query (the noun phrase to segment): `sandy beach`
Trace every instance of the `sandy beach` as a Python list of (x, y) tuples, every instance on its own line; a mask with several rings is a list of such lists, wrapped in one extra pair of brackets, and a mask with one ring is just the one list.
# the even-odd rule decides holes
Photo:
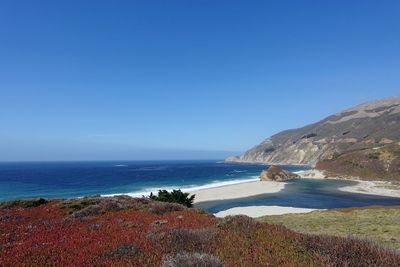
[(358, 177), (345, 177), (335, 176), (337, 177), (328, 176), (322, 171), (314, 169), (310, 170), (296, 173), (302, 178), (321, 179), (330, 179), (349, 180), (357, 182), (357, 184), (350, 186), (339, 188), (340, 191), (365, 194), (385, 196), (392, 197), (400, 197), (400, 184), (387, 181), (380, 181), (376, 180), (372, 181), (368, 181), (362, 180)]
[(297, 174), (302, 178), (320, 179), (324, 179), (328, 177), (322, 172), (322, 171), (314, 169), (311, 169), (311, 170), (296, 172), (296, 174)]
[(393, 197), (400, 197), (400, 185), (389, 182), (383, 181), (371, 181), (353, 180), (358, 182), (356, 185), (339, 188), (340, 191), (365, 194), (376, 195), (386, 196)]
[(254, 218), (269, 215), (279, 215), (293, 213), (306, 213), (314, 211), (319, 209), (297, 208), (292, 207), (274, 206), (249, 206), (245, 207), (238, 207), (225, 210), (214, 214), (217, 217), (223, 217), (231, 215), (246, 215)]
[[(210, 201), (223, 200), (247, 197), (269, 193), (276, 193), (284, 189), (286, 183), (282, 182), (266, 181), (254, 181), (250, 182), (198, 190), (190, 193), (196, 194), (195, 203)], [(347, 192), (377, 195), (393, 197), (400, 197), (400, 185), (382, 181), (364, 181), (356, 178), (330, 177), (327, 176), (321, 171), (314, 169), (297, 173), (302, 177), (300, 178), (319, 179), (346, 179), (358, 182), (355, 185), (339, 188), (339, 190)], [(215, 216), (220, 217), (231, 215), (246, 215), (252, 217), (257, 217), (269, 215), (277, 215), (291, 213), (305, 213), (315, 211), (316, 209), (299, 208), (279, 206), (249, 206), (245, 207), (237, 207), (221, 211), (215, 214)]]
[(252, 196), (261, 194), (270, 193), (275, 193), (281, 191), (284, 187), (286, 183), (281, 182), (265, 181), (252, 181), (254, 182), (249, 182), (231, 185), (199, 190), (191, 192), (192, 194), (196, 194), (195, 203), (209, 201), (222, 200), (240, 198)]
[[(284, 189), (286, 183), (282, 182), (264, 181), (256, 181), (252, 182), (249, 182), (213, 188), (194, 191), (191, 193), (196, 194), (195, 203), (210, 201), (231, 199), (247, 197), (261, 194), (278, 192)], [(302, 213), (314, 211), (316, 209), (295, 208), (291, 207), (273, 206), (250, 206), (246, 207), (236, 207), (213, 214), (218, 217), (223, 217), (231, 215), (246, 215), (250, 217), (258, 217), (268, 215), (277, 215), (291, 213)]]

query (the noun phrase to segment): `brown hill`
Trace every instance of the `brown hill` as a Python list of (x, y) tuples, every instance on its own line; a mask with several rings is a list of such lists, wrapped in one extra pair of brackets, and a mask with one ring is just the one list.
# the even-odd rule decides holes
[(297, 129), (287, 130), (272, 136), (240, 156), (227, 158), (227, 162), (259, 162), (273, 164), (301, 164), (314, 165), (321, 160), (330, 159), (336, 155), (356, 150), (369, 149), (399, 142), (400, 140), (400, 97), (398, 96), (367, 103), (348, 109), (328, 117), (316, 123)]
[(380, 179), (396, 181), (400, 181), (400, 144), (393, 144), (374, 148), (351, 151), (336, 155), (332, 158), (323, 160), (317, 163), (316, 168), (332, 173), (336, 175), (355, 176), (364, 179)]

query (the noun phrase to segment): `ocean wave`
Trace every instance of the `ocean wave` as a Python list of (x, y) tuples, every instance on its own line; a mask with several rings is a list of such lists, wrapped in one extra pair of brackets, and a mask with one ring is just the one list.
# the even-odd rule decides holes
[(117, 164), (112, 166), (116, 167), (126, 167), (129, 165), (119, 164)]
[(133, 197), (138, 197), (147, 196), (151, 194), (151, 193), (156, 194), (160, 189), (164, 190), (171, 191), (175, 189), (179, 189), (185, 192), (191, 192), (206, 189), (214, 188), (231, 185), (244, 183), (258, 181), (260, 176), (251, 176), (251, 178), (230, 180), (227, 181), (215, 180), (208, 184), (202, 185), (187, 185), (183, 186), (174, 185), (170, 185), (163, 187), (159, 187), (155, 188), (155, 187), (144, 188), (139, 191), (135, 191), (127, 193), (120, 193), (101, 195), (106, 197), (108, 196), (127, 195)]

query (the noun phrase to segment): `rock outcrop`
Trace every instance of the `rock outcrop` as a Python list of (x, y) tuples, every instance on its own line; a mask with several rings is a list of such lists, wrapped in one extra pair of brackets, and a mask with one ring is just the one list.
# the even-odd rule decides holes
[(289, 179), (296, 178), (300, 178), (300, 176), (294, 173), (289, 172), (285, 170), (284, 170), (278, 166), (272, 165), (267, 170), (263, 170), (260, 175), (261, 182), (262, 181), (286, 181)]
[(318, 161), (332, 159), (341, 154), (346, 152), (373, 148), (395, 143), (400, 142), (400, 97), (398, 96), (359, 105), (328, 117), (316, 123), (297, 129), (287, 130), (272, 136), (253, 148), (249, 150), (242, 155), (228, 158), (226, 162), (242, 162), (276, 164), (303, 164), (315, 166)]

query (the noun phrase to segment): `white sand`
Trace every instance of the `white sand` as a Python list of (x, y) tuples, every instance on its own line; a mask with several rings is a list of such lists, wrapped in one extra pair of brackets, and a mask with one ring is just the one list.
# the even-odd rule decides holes
[(218, 212), (219, 213), (213, 214), (217, 217), (223, 217), (231, 215), (246, 215), (254, 218), (269, 215), (277, 215), (293, 213), (306, 213), (311, 212), (316, 210), (318, 209), (298, 208), (278, 206), (248, 206), (246, 207), (237, 207), (222, 211)]
[(340, 191), (355, 193), (386, 196), (393, 197), (400, 197), (400, 185), (397, 184), (397, 185), (390, 182), (382, 181), (371, 181), (353, 180), (358, 182), (356, 185), (339, 188)]
[[(190, 193), (196, 194), (195, 203), (210, 201), (223, 200), (247, 197), (268, 193), (275, 193), (284, 189), (286, 183), (282, 182), (264, 181), (252, 181), (254, 182), (249, 182), (212, 188), (198, 190)], [(356, 178), (328, 177), (321, 171), (317, 170), (308, 170), (310, 171), (298, 172), (298, 174), (303, 178), (326, 179), (346, 179), (359, 182), (356, 185), (339, 188), (339, 190), (349, 192), (387, 196), (400, 197), (400, 184), (395, 185), (389, 182), (375, 181), (363, 181)], [(314, 211), (319, 209), (300, 208), (276, 206), (249, 206), (245, 207), (237, 207), (215, 213), (215, 216), (220, 217), (224, 217), (230, 215), (246, 215), (252, 217), (259, 217), (269, 215), (278, 215), (292, 213), (306, 213)]]
[(323, 173), (324, 172), (319, 170), (313, 169), (311, 170), (295, 172), (302, 178), (306, 178), (319, 179), (323, 179), (328, 177)]
[(392, 197), (400, 197), (400, 184), (396, 184), (386, 181), (366, 181), (362, 180), (358, 177), (334, 177), (325, 175), (323, 171), (314, 169), (306, 171), (298, 172), (296, 173), (302, 177), (300, 178), (304, 178), (325, 179), (323, 178), (329, 179), (350, 180), (358, 183), (355, 185), (342, 187), (337, 190), (346, 192), (366, 194), (375, 195), (387, 196)]
[[(252, 182), (248, 182), (244, 183), (199, 190), (190, 193), (196, 194), (195, 202), (197, 203), (206, 201), (210, 201), (232, 199), (246, 197), (268, 193), (275, 193), (281, 191), (284, 187), (286, 183), (282, 182), (264, 181), (256, 181)], [(220, 217), (224, 217), (230, 215), (246, 215), (252, 217), (258, 217), (268, 215), (276, 215), (290, 213), (302, 213), (314, 211), (316, 209), (295, 208), (291, 207), (271, 206), (250, 206), (248, 207), (237, 207), (216, 213), (215, 216)]]
[(255, 181), (253, 182), (249, 182), (238, 184), (223, 186), (214, 188), (204, 189), (199, 190), (191, 192), (192, 194), (196, 194), (195, 203), (207, 201), (222, 200), (240, 198), (252, 196), (261, 194), (270, 193), (275, 193), (281, 191), (284, 187), (286, 183), (282, 182), (264, 181)]

